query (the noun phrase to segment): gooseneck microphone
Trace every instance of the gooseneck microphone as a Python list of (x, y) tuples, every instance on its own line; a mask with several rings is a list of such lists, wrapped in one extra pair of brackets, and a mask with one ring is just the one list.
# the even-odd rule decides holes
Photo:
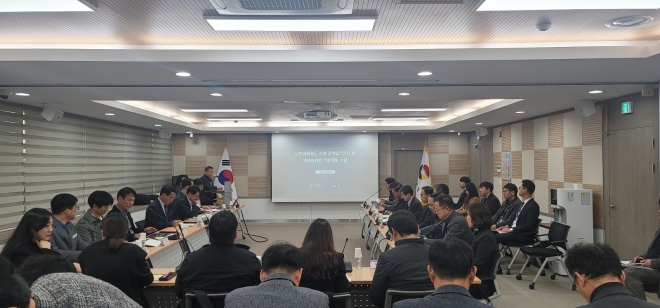
[(366, 208), (367, 204), (367, 201), (375, 195), (379, 193), (382, 189), (382, 188), (380, 189), (367, 198), (363, 203), (363, 207), (364, 205)]
[(341, 253), (343, 254), (346, 247), (347, 243), (349, 239), (347, 238), (346, 238), (344, 246)]

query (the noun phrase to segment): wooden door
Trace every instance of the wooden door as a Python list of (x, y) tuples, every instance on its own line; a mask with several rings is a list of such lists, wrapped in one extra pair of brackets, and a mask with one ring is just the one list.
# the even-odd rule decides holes
[(609, 177), (605, 179), (609, 184), (609, 191), (603, 192), (609, 195), (610, 202), (604, 206), (606, 228), (605, 241), (615, 249), (621, 259), (628, 259), (645, 252), (658, 227), (658, 203), (655, 182), (657, 168), (654, 164), (657, 151), (654, 147), (654, 130), (652, 126), (611, 131), (607, 137), (607, 143), (609, 158), (607, 162), (609, 169)]

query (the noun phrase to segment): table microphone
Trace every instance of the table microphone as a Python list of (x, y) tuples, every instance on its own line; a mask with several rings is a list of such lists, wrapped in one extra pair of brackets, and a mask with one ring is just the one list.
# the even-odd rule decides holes
[(343, 248), (341, 253), (343, 254), (346, 247), (347, 243), (349, 239), (347, 237)]
[[(345, 265), (346, 272), (352, 272), (352, 263), (349, 261), (344, 261), (344, 265)], [(347, 237), (344, 246), (342, 250), (341, 255), (344, 256), (344, 251), (346, 247), (346, 245), (349, 239)]]
[(363, 206), (366, 207), (367, 205), (367, 201), (372, 197), (378, 193), (382, 190), (382, 188), (380, 189), (367, 198), (363, 203)]

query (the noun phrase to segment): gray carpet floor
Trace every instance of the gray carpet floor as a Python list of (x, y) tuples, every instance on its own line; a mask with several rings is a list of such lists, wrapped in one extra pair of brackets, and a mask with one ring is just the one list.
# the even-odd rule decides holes
[[(575, 307), (587, 304), (578, 292), (571, 290), (570, 280), (566, 277), (557, 276), (556, 280), (551, 280), (549, 276), (539, 277), (533, 291), (528, 288), (536, 273), (536, 268), (532, 267), (525, 270), (521, 281), (515, 280), (515, 275), (520, 269), (524, 260), (520, 256), (512, 268), (512, 275), (498, 275), (502, 296), (494, 301), (494, 305), (498, 307)], [(237, 242), (251, 247), (251, 251), (261, 256), (268, 246), (277, 241), (287, 241), (297, 246), (301, 245), (309, 223), (263, 223), (247, 222), (250, 233), (267, 237), (269, 241), (265, 243), (256, 243), (249, 238), (241, 239), (240, 234)], [(361, 248), (364, 256), (362, 262), (365, 267), (369, 266), (369, 253), (364, 246), (364, 239), (360, 237), (361, 227), (360, 222), (352, 223), (332, 223), (336, 251), (340, 251), (348, 237), (348, 240), (345, 251), (347, 261), (355, 262), (353, 255), (355, 247)], [(649, 301), (660, 305), (660, 301), (655, 294), (646, 293)], [(510, 258), (504, 258), (502, 261), (504, 269), (510, 262)]]

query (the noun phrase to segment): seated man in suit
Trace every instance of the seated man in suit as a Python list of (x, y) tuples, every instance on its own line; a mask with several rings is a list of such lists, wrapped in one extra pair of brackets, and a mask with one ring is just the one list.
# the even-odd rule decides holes
[(77, 233), (76, 229), (71, 221), (75, 219), (78, 208), (77, 201), (79, 200), (73, 195), (64, 193), (56, 195), (51, 201), (51, 211), (54, 217), (52, 226), (53, 230), (50, 239), (51, 249), (72, 262), (77, 262), (78, 256), (89, 244), (83, 241)]
[(393, 192), (392, 191), (391, 185), (397, 181), (393, 177), (389, 177), (385, 179), (384, 183), (385, 187), (389, 194), (388, 199), (382, 199), (382, 197), (379, 201), (379, 206), (384, 205), (393, 205), (396, 198)]
[(178, 199), (185, 199), (187, 196), (187, 189), (193, 185), (193, 180), (188, 178), (182, 180), (181, 185), (182, 186), (181, 190), (176, 196), (174, 199), (175, 202)]
[(383, 205), (378, 208), (379, 212), (384, 212), (388, 214), (399, 210), (407, 209), (407, 203), (403, 198), (401, 191), (401, 190), (403, 186), (401, 183), (395, 182), (392, 187), (392, 191), (394, 194), (396, 198), (396, 202), (395, 204), (391, 206)]
[(473, 264), (474, 258), (472, 250), (468, 244), (463, 241), (453, 238), (448, 238), (435, 242), (430, 248), (428, 254), (428, 275), (432, 282), (435, 290), (434, 293), (423, 298), (405, 300), (394, 303), (393, 308), (439, 307), (484, 308), (489, 306), (473, 298), (468, 291), (469, 287), (476, 277), (476, 268)]
[(112, 208), (108, 214), (113, 213), (118, 213), (124, 216), (128, 220), (129, 226), (129, 231), (126, 238), (128, 242), (132, 242), (139, 238), (139, 234), (143, 232), (150, 233), (157, 231), (158, 230), (152, 227), (147, 227), (143, 229), (137, 227), (129, 211), (133, 205), (135, 201), (135, 196), (138, 194), (132, 188), (128, 187), (123, 187), (117, 194), (117, 204)]
[[(656, 293), (660, 295), (660, 272), (657, 271), (660, 270), (660, 229), (658, 229), (646, 252), (630, 260), (631, 263), (640, 263), (641, 266), (646, 268), (630, 267), (626, 268), (624, 271), (626, 275), (625, 285), (630, 292), (635, 296), (643, 300), (646, 300), (646, 296), (645, 291)], [(660, 218), (660, 210), (657, 211)]]
[(237, 237), (238, 220), (235, 215), (227, 210), (216, 214), (212, 217), (208, 226), (209, 244), (187, 255), (176, 275), (175, 290), (177, 297), (183, 299), (186, 292), (193, 290), (199, 290), (207, 292), (229, 292), (242, 287), (259, 285), (260, 279), (261, 263), (254, 253), (250, 252), (248, 246), (233, 243)]
[(454, 210), (455, 206), (451, 197), (444, 195), (439, 195), (434, 200), (433, 209), (438, 217), (441, 221), (435, 225), (431, 225), (421, 229), (421, 234), (425, 236), (429, 244), (437, 240), (450, 237), (458, 238), (469, 244), (472, 243), (473, 235), (464, 216)]
[(656, 305), (643, 301), (631, 295), (623, 284), (626, 277), (622, 269), (619, 257), (615, 251), (610, 247), (604, 244), (576, 244), (567, 251), (565, 262), (568, 271), (575, 279), (576, 290), (589, 304), (581, 307), (660, 307)]
[(494, 186), (491, 182), (482, 182), (479, 187), (479, 193), (482, 197), (481, 199), (481, 203), (485, 204), (490, 211), (491, 215), (495, 215), (496, 212), (500, 209), (501, 205), (500, 200), (493, 194), (493, 190)]
[(421, 203), (414, 195), (413, 188), (409, 185), (403, 185), (400, 190), (401, 195), (406, 205), (405, 209), (409, 210), (411, 212), (416, 215), (419, 215), (423, 209)]
[(147, 209), (145, 215), (145, 227), (153, 227), (158, 230), (178, 225), (181, 221), (172, 219), (169, 207), (176, 195), (174, 187), (165, 185), (161, 188), (159, 197), (150, 204)]
[(183, 221), (197, 216), (202, 209), (205, 210), (209, 209), (205, 206), (201, 208), (197, 205), (200, 195), (200, 191), (198, 187), (194, 186), (190, 186), (187, 190), (186, 199), (178, 199), (173, 203), (172, 208), (172, 214), (171, 219)]
[(433, 285), (428, 279), (426, 268), (428, 264), (428, 254), (429, 246), (422, 239), (418, 237), (419, 229), (413, 214), (408, 211), (397, 211), (390, 216), (388, 223), (396, 248), (383, 252), (378, 261), (369, 292), (370, 299), (375, 306), (380, 307), (384, 306), (387, 289), (393, 289), (413, 291), (433, 290)]
[(304, 256), (298, 248), (288, 243), (276, 242), (263, 252), (262, 263), (263, 269), (260, 274), (261, 285), (240, 288), (230, 292), (225, 298), (225, 308), (249, 308), (258, 307), (281, 308), (327, 308), (329, 303), (328, 296), (322, 292), (298, 286), (302, 276), (302, 268), (304, 264)]
[(415, 215), (420, 228), (426, 227), (427, 225), (434, 224), (437, 217), (433, 211), (432, 212), (433, 199), (430, 198), (433, 193), (433, 188), (429, 186), (423, 186), (420, 193), (422, 201), (426, 204), (420, 214)]
[(538, 204), (532, 197), (535, 190), (535, 184), (530, 180), (523, 180), (519, 190), (519, 195), (524, 200), (520, 210), (517, 214), (510, 228), (508, 227), (501, 227), (496, 230), (500, 233), (495, 235), (498, 243), (509, 243), (507, 242), (524, 243), (529, 242), (533, 240), (537, 231), (538, 217), (539, 217), (540, 209)]
[(513, 222), (522, 205), (522, 201), (518, 197), (518, 189), (514, 183), (508, 183), (503, 187), (502, 194), (504, 201), (499, 209), (492, 218), (494, 223), (491, 227), (491, 231), (501, 227), (509, 227)]
[(87, 200), (90, 208), (76, 224), (76, 229), (82, 240), (89, 244), (102, 240), (102, 236), (100, 227), (103, 215), (107, 212), (109, 207), (113, 204), (113, 198), (107, 191), (94, 191), (88, 196)]
[(464, 203), (466, 198), (468, 197), (468, 193), (466, 189), (466, 185), (467, 183), (471, 183), (471, 179), (466, 176), (464, 176), (460, 178), (459, 182), (459, 186), (461, 189), (461, 193), (458, 200), (456, 204), (456, 209), (460, 208)]

